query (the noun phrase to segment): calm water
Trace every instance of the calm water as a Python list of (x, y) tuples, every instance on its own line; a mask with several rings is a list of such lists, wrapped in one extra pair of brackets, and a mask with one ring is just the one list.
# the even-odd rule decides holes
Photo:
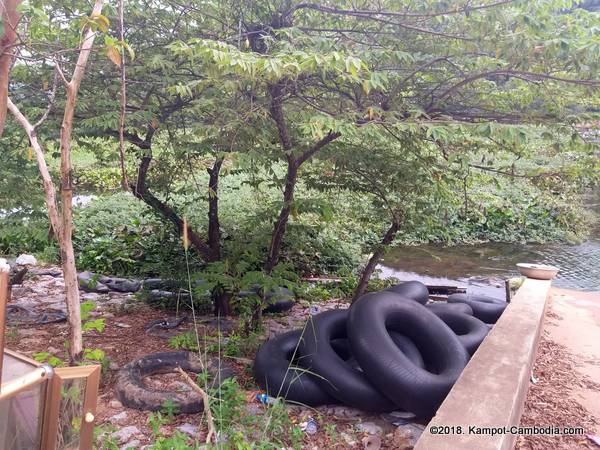
[[(587, 291), (600, 291), (600, 227), (596, 227), (592, 232), (589, 240), (579, 245), (556, 244), (534, 245), (525, 245), (494, 243), (471, 246), (443, 247), (429, 245), (417, 247), (399, 247), (391, 250), (385, 257), (379, 268), (384, 277), (394, 276), (402, 280), (417, 279), (432, 284), (467, 285), (470, 292), (504, 295), (503, 278), (519, 275), (515, 264), (521, 262), (550, 264), (560, 268), (559, 276), (553, 282), (554, 286)], [(600, 194), (596, 193), (589, 205), (590, 209), (600, 212)]]

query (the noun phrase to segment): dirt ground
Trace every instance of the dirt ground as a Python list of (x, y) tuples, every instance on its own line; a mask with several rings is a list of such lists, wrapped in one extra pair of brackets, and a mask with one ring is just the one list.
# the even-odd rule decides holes
[(600, 445), (595, 444), (588, 436), (600, 436), (600, 292), (590, 293), (553, 288), (547, 311), (543, 334), (538, 351), (533, 374), (536, 380), (536, 384), (531, 384), (521, 422), (521, 426), (556, 426), (583, 427), (585, 431), (584, 435), (572, 436), (520, 436), (516, 447), (521, 450), (574, 449), (599, 449)]
[[(104, 318), (106, 326), (103, 332), (89, 331), (84, 334), (84, 347), (104, 349), (109, 362), (103, 373), (100, 386), (96, 424), (108, 432), (120, 448), (144, 448), (153, 441), (152, 426), (149, 422), (150, 413), (124, 407), (115, 396), (114, 383), (119, 369), (131, 361), (150, 353), (174, 350), (167, 339), (169, 335), (180, 334), (192, 329), (190, 320), (163, 336), (149, 335), (145, 329), (149, 322), (172, 316), (174, 312), (152, 307), (131, 295), (111, 292), (109, 296), (82, 292), (82, 300), (93, 300), (98, 305), (91, 318)], [(409, 449), (425, 427), (421, 424), (392, 425), (394, 418), (366, 414), (355, 409), (333, 404), (313, 410), (299, 407), (289, 407), (292, 423), (299, 425), (306, 422), (309, 416), (317, 419), (318, 431), (315, 435), (304, 435), (301, 447), (307, 449), (358, 449)], [(68, 358), (64, 344), (68, 339), (67, 323), (8, 327), (6, 347), (32, 357), (35, 352), (48, 352), (63, 359)], [(60, 276), (36, 275), (26, 279), (23, 285), (14, 287), (10, 304), (22, 305), (38, 312), (51, 310), (64, 311), (63, 282)], [(247, 358), (228, 359), (245, 394), (248, 413), (262, 416), (268, 409), (256, 401), (257, 387), (253, 381), (251, 372), (252, 354)], [(301, 302), (285, 315), (265, 316), (265, 335), (271, 336), (288, 329), (301, 327), (313, 308)], [(179, 430), (203, 442), (207, 430), (205, 417), (200, 413), (177, 415), (171, 422), (161, 426), (161, 435), (168, 436)], [(180, 391), (186, 389), (185, 383), (175, 375), (158, 375), (145, 380), (146, 386)], [(207, 343), (216, 342), (217, 324), (213, 316), (197, 316), (199, 336), (207, 336)], [(219, 328), (225, 337), (238, 325), (232, 320), (219, 323)], [(331, 301), (317, 306), (321, 310), (344, 306), (338, 301)], [(99, 449), (108, 448), (99, 440)]]

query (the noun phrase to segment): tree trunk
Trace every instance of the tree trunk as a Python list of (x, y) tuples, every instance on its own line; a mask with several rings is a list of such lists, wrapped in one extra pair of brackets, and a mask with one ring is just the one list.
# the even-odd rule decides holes
[(209, 176), (209, 198), (208, 221), (208, 244), (215, 260), (219, 260), (221, 257), (221, 236), (219, 218), (219, 205), (218, 190), (220, 170), (223, 162), (224, 157), (217, 157), (211, 169), (207, 169)]
[[(123, 49), (121, 57), (120, 76), (121, 85), (120, 94), (120, 108), (119, 131), (119, 152), (120, 156), (121, 182), (123, 190), (127, 191), (129, 186), (125, 166), (125, 139), (124, 135), (125, 131), (126, 101), (126, 57), (124, 49)], [(119, 32), (120, 40), (122, 44), (125, 42), (124, 37), (124, 0), (119, 0), (118, 4), (119, 26)]]
[[(184, 222), (172, 208), (152, 194), (147, 188), (146, 183), (146, 175), (153, 157), (148, 154), (142, 158), (138, 173), (138, 177), (135, 185), (130, 185), (130, 188), (135, 197), (143, 201), (154, 210), (170, 221), (176, 226), (179, 233), (183, 233)], [(198, 252), (203, 259), (208, 262), (216, 260), (209, 246), (194, 231), (188, 223), (187, 229), (189, 241)]]
[(295, 160), (290, 155), (288, 162), (285, 187), (284, 192), (284, 204), (280, 212), (278, 219), (275, 224), (268, 255), (265, 265), (265, 271), (270, 274), (279, 261), (280, 252), (285, 231), (290, 214), (294, 197), (294, 193), (297, 180), (298, 168)]
[(9, 75), (14, 55), (15, 49), (14, 44), (17, 37), (16, 29), (21, 15), (17, 11), (17, 7), (21, 2), (21, 0), (2, 0), (1, 7), (2, 5), (1, 17), (4, 30), (3, 36), (0, 36), (0, 137), (2, 135), (4, 128), (7, 110)]
[(352, 302), (354, 302), (364, 294), (374, 270), (382, 257), (388, 245), (392, 242), (400, 227), (400, 224), (396, 221), (394, 221), (383, 237), (381, 241), (374, 250), (372, 255), (362, 272), (357, 286), (353, 295)]
[[(58, 237), (63, 271), (65, 282), (65, 295), (70, 327), (70, 356), (73, 361), (80, 359), (83, 349), (82, 329), (78, 283), (72, 240), (73, 223), (72, 218), (72, 196), (71, 136), (76, 102), (78, 92), (92, 48), (96, 34), (88, 25), (82, 31), (82, 38), (78, 56), (71, 80), (68, 81), (57, 63), (56, 67), (65, 85), (67, 95), (60, 135), (60, 149), (61, 153), (60, 176), (61, 213), (59, 218), (55, 195), (55, 188), (45, 163), (43, 150), (37, 138), (35, 128), (11, 101), (7, 99), (8, 106), (29, 137), (30, 143), (36, 155), (38, 165), (43, 181), (49, 219)], [(103, 7), (103, 0), (96, 0), (91, 15), (96, 16), (100, 15)]]
[(232, 310), (230, 302), (232, 295), (229, 293), (219, 288), (213, 295), (214, 311), (215, 316), (225, 317), (232, 315)]

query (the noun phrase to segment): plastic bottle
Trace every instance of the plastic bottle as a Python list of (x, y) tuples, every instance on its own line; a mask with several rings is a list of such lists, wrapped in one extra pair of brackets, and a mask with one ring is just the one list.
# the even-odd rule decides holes
[(310, 435), (313, 435), (317, 433), (318, 429), (318, 425), (315, 419), (311, 417), (309, 417), (307, 422), (306, 425), (305, 432)]
[(262, 393), (264, 394), (257, 394), (256, 397), (257, 401), (263, 404), (275, 404), (277, 400), (276, 398), (270, 397), (269, 395)]

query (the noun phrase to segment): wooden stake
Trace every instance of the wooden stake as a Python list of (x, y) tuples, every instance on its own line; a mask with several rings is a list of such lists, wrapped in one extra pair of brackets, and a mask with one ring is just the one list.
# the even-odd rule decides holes
[(202, 396), (203, 400), (204, 411), (206, 412), (208, 428), (208, 432), (205, 443), (210, 443), (213, 435), (216, 437), (214, 423), (207, 393), (195, 383), (189, 375), (179, 367), (177, 367), (176, 370), (192, 388), (194, 390)]

